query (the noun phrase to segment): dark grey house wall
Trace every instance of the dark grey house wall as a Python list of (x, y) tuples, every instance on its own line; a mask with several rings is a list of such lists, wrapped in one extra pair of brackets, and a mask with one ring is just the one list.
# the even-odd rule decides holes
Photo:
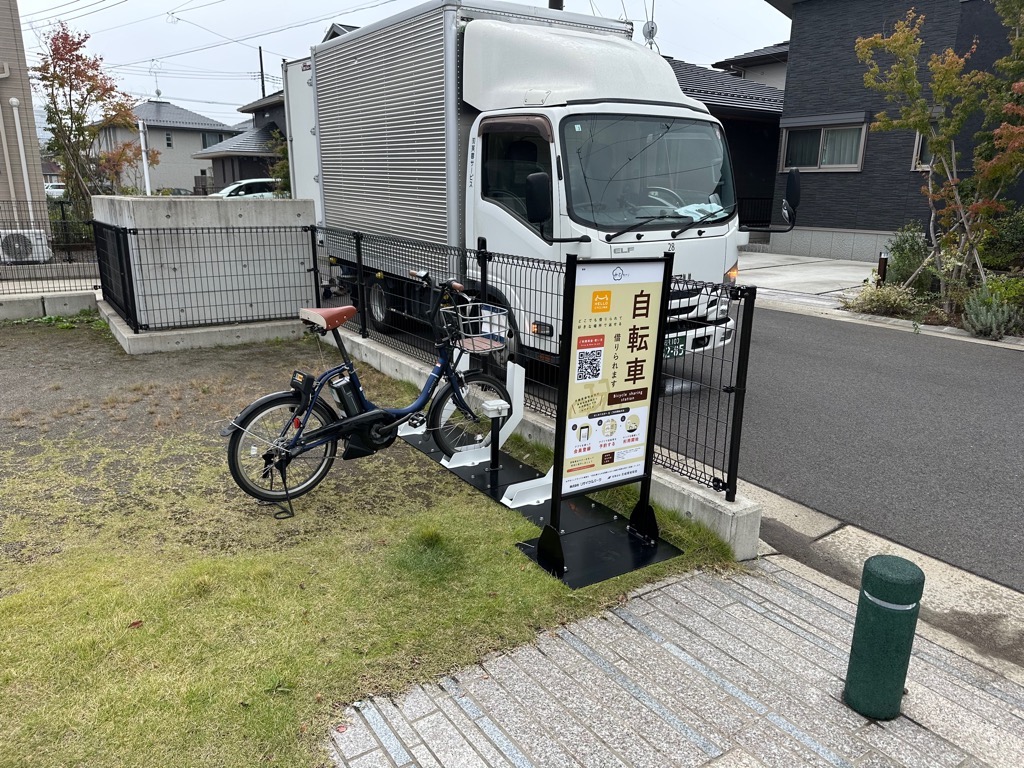
[[(985, 6), (974, 10), (995, 14), (987, 0), (917, 0), (913, 4), (905, 0), (808, 0), (794, 3), (787, 84), (783, 120), (797, 117), (866, 111), (869, 118), (889, 106), (880, 95), (866, 89), (863, 83), (864, 66), (856, 59), (854, 40), (880, 32), (888, 33), (895, 22), (903, 18), (911, 4), (924, 16), (922, 60), (949, 47), (962, 53), (959, 47), (962, 6)], [(863, 168), (855, 172), (802, 172), (802, 200), (798, 215), (799, 227), (892, 231), (912, 220), (926, 221), (928, 208), (921, 191), (923, 174), (911, 171), (916, 136), (911, 132), (867, 132)], [(781, 200), (785, 186), (785, 173), (776, 178), (776, 198)]]

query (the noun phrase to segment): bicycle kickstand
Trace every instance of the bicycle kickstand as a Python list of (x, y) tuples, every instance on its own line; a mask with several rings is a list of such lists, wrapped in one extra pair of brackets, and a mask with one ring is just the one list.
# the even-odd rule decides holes
[(282, 464), (276, 467), (281, 476), (287, 507), (278, 502), (274, 501), (270, 503), (277, 507), (278, 511), (274, 513), (273, 517), (279, 520), (291, 518), (295, 516), (290, 495), (287, 484), (286, 473), (287, 469), (286, 465)]

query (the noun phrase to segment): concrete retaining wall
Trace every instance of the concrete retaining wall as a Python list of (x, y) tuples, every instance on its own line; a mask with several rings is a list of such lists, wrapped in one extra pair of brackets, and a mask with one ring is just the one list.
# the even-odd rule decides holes
[(842, 260), (847, 260), (877, 263), (879, 256), (879, 252), (887, 250), (887, 243), (895, 236), (892, 232), (828, 229), (795, 228), (787, 233), (771, 233), (769, 252), (774, 253)]

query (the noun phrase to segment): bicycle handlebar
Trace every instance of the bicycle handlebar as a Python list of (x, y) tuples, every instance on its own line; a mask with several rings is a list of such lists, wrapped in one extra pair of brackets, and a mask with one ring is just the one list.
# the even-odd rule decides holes
[(439, 343), (445, 340), (450, 340), (449, 330), (439, 319), (439, 312), (446, 296), (452, 302), (456, 302), (456, 294), (462, 294), (465, 288), (463, 284), (454, 279), (450, 279), (441, 283), (440, 286), (436, 286), (429, 272), (425, 270), (410, 270), (409, 275), (418, 280), (433, 293), (436, 291), (436, 296), (432, 301), (426, 317), (437, 334), (435, 341)]

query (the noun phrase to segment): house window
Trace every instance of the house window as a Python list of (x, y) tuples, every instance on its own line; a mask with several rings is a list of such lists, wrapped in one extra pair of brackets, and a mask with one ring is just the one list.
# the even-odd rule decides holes
[(783, 169), (798, 168), (804, 170), (860, 170), (864, 135), (864, 125), (850, 126), (802, 128), (785, 129), (784, 165)]
[(203, 149), (206, 149), (224, 141), (224, 134), (220, 133), (204, 132), (202, 135), (202, 145)]
[(169, 131), (165, 133), (165, 144), (167, 148), (173, 148), (173, 137), (172, 132)]
[(933, 159), (933, 155), (930, 143), (929, 136), (923, 135), (917, 132), (916, 137), (913, 161), (911, 170), (916, 171), (927, 171), (931, 169)]

